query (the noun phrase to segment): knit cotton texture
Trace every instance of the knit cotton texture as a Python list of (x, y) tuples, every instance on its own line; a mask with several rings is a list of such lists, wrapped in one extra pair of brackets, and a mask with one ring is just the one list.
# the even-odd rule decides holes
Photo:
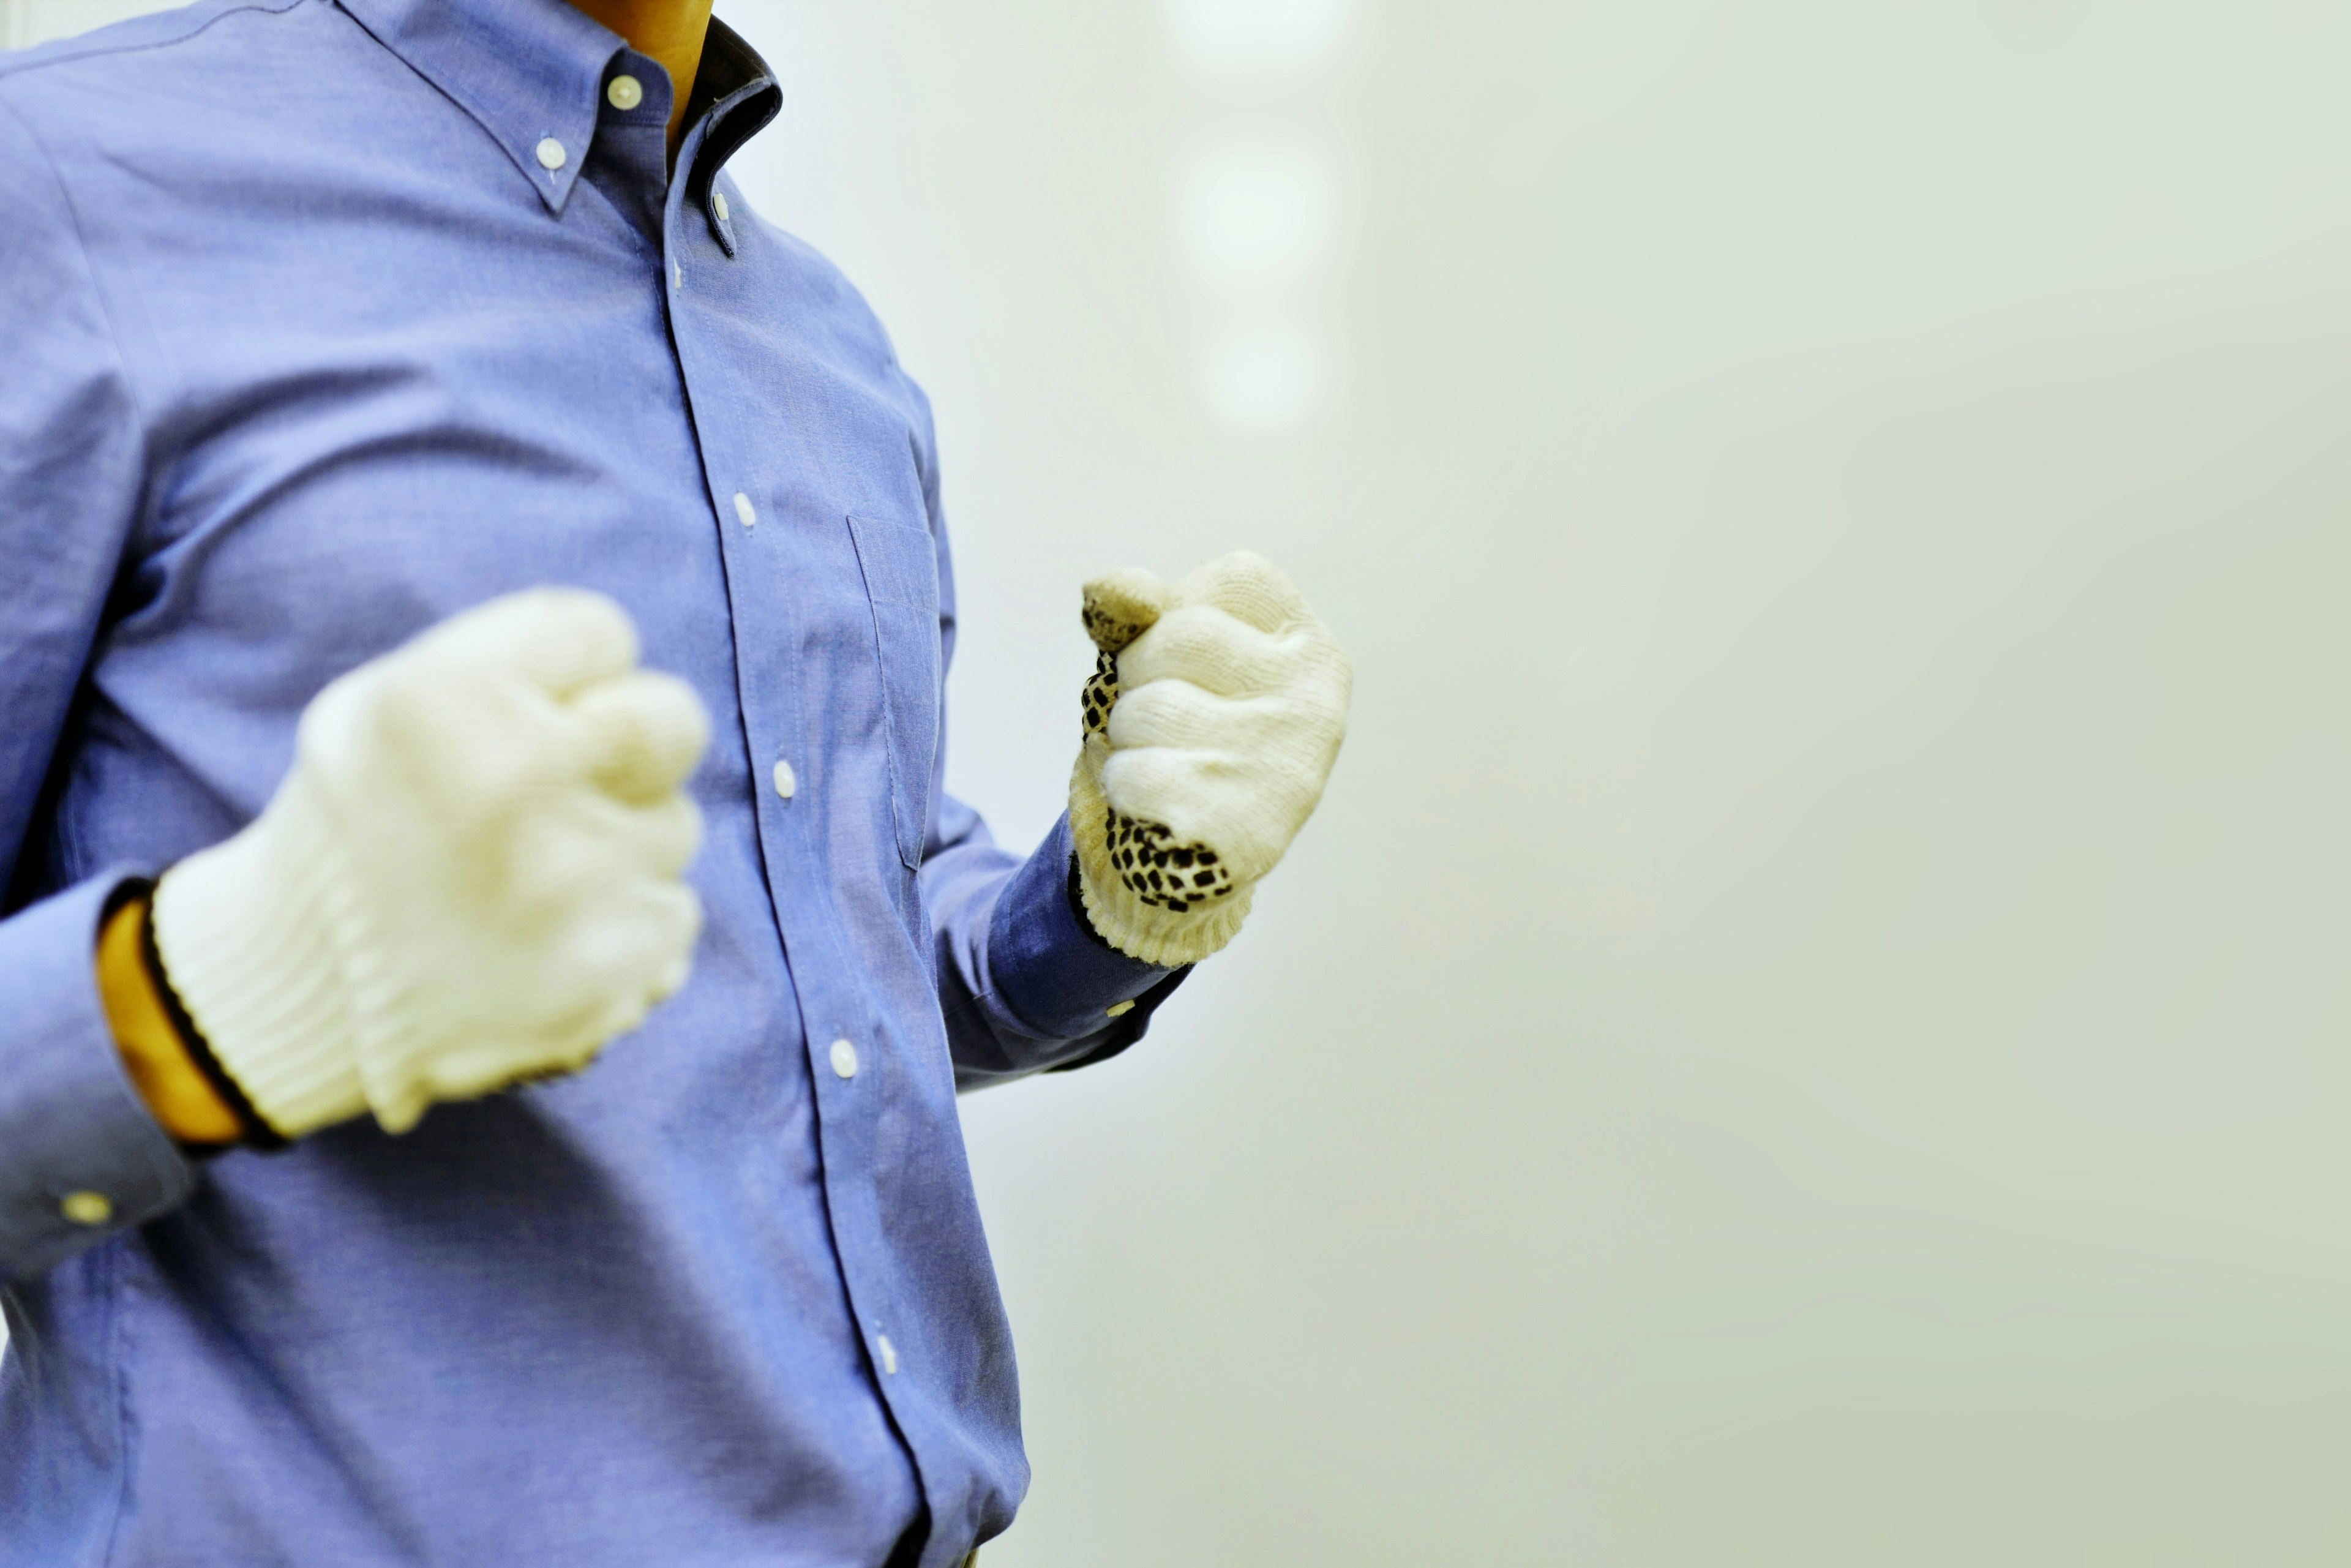
[(1319, 800), (1343, 737), (1353, 674), (1346, 655), (1286, 575), (1261, 556), (1239, 550), (1205, 565), (1172, 587), (1138, 569), (1099, 578), (1085, 587), (1084, 623), (1098, 650), (1097, 670), (1084, 690), (1084, 738), (1071, 786), (1071, 825), (1088, 919), (1113, 947), (1148, 963), (1191, 964), (1222, 948), (1242, 925), (1257, 883), (1275, 867)]
[(546, 589), (514, 594), (462, 613), (327, 685), (303, 713), (293, 767), (266, 810), (237, 836), (180, 862), (160, 880), (152, 906), (156, 943), (172, 987), (219, 1062), (273, 1129), (292, 1138), (371, 1110), (389, 1132), (407, 1131), (432, 1103), (480, 1096), (518, 1081), (577, 1070), (684, 984), (702, 915), (681, 874), (699, 845), (700, 816), (680, 788), (705, 747), (709, 725), (693, 691), (675, 678), (638, 669), (635, 628), (612, 601), (585, 591)]

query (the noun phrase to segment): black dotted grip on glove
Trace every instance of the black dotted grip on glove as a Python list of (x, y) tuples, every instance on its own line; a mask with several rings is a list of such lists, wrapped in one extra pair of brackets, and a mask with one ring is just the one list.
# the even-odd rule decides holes
[[(1171, 830), (1162, 824), (1128, 816), (1106, 805), (1104, 832), (1109, 856), (1123, 884), (1144, 903), (1181, 915), (1210, 901), (1228, 897), (1237, 885), (1216, 852), (1203, 843), (1178, 841)], [(1150, 626), (1088, 595), (1083, 610), (1084, 627), (1098, 650), (1096, 669), (1082, 694), (1083, 736), (1088, 738), (1104, 731), (1119, 694), (1117, 654)]]

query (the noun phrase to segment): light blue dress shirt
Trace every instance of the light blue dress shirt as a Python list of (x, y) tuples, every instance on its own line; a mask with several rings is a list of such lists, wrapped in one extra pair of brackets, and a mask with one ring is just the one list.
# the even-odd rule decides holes
[[(0, 1563), (34, 1565), (948, 1566), (1008, 1523), (1026, 1484), (1012, 1356), (958, 1134), (956, 1091), (1121, 1050), (1180, 977), (1113, 954), (1071, 914), (1066, 823), (1024, 862), (940, 789), (941, 704), (955, 616), (930, 415), (864, 302), (827, 262), (755, 215), (721, 165), (777, 110), (778, 88), (747, 46), (715, 27), (674, 178), (665, 170), (666, 75), (561, 0), (216, 0), (0, 61), (0, 1269), (11, 1338), (0, 1380)], [(474, 602), (549, 581), (602, 590), (634, 614), (649, 663), (692, 682), (715, 717), (715, 742), (692, 787), (708, 826), (692, 876), (708, 912), (691, 984), (580, 1077), (434, 1112), (405, 1138), (348, 1124), (287, 1152), (192, 1162), (152, 1121), (122, 1075), (90, 973), (96, 925), (116, 888), (235, 831), (263, 808), (287, 767), (298, 715), (325, 682)]]

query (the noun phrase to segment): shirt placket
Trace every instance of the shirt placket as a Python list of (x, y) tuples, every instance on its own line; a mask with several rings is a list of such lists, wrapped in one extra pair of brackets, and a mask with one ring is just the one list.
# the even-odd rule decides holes
[(848, 944), (820, 879), (822, 806), (813, 794), (828, 773), (823, 735), (807, 717), (817, 706), (796, 661), (781, 652), (799, 646), (804, 631), (795, 594), (760, 591), (758, 584), (792, 580), (795, 568), (820, 570), (788, 525), (762, 455), (774, 444), (755, 440), (756, 401), (697, 289), (742, 291), (731, 270), (758, 265), (738, 244), (733, 204), (714, 178), (705, 203), (697, 204), (687, 172), (726, 105), (687, 132), (664, 218), (664, 282), (671, 329), (725, 563), (740, 709), (759, 793), (755, 814), (779, 938), (801, 1009), (803, 1053), (816, 1113), (827, 1206), (843, 1281), (878, 1388), (921, 1471), (920, 1443), (894, 1394), (904, 1341), (891, 1337), (893, 1310), (872, 1167), (874, 1134), (886, 1088), (879, 1024), (852, 975)]

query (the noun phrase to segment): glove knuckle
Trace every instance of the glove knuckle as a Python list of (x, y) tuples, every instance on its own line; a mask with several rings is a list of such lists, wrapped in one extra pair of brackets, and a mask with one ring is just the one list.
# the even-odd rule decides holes
[(576, 587), (547, 586), (522, 591), (486, 605), (482, 613), (507, 621), (519, 636), (515, 645), (527, 652), (536, 643), (571, 640), (626, 652), (626, 662), (634, 662), (638, 639), (633, 621), (615, 601), (601, 593)]
[[(377, 685), (368, 710), (368, 728), (373, 744), (395, 757), (423, 758), (451, 748), (471, 695), (446, 683), (414, 679), (383, 682)], [(457, 747), (462, 759), (468, 748)]]

